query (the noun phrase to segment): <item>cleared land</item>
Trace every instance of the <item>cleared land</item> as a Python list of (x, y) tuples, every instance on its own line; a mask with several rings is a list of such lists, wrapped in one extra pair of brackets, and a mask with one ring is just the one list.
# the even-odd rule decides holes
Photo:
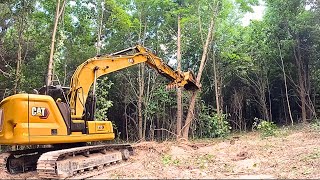
[[(207, 178), (243, 178), (247, 179), (254, 178), (271, 179), (288, 178), (293, 179), (320, 178), (320, 132), (313, 129), (308, 126), (297, 126), (291, 129), (285, 128), (280, 129), (276, 136), (273, 137), (261, 138), (259, 132), (254, 132), (242, 134), (234, 134), (225, 139), (219, 139), (203, 140), (188, 142), (164, 142), (160, 143), (154, 142), (143, 142), (134, 144), (136, 154), (127, 162), (121, 167), (96, 176), (90, 179), (103, 179), (110, 178), (114, 179), (137, 178), (141, 179), (154, 178)], [(13, 178), (21, 178), (32, 179), (37, 178), (36, 173), (29, 173), (24, 175), (9, 176)], [(8, 179), (8, 175), (2, 173), (0, 177)]]

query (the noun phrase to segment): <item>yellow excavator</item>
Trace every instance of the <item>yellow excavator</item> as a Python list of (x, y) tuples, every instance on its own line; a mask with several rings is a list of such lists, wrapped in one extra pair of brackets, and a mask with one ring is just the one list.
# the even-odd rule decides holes
[(45, 86), (39, 89), (33, 94), (18, 94), (10, 96), (2, 100), (0, 104), (0, 144), (5, 145), (25, 145), (38, 148), (30, 148), (22, 150), (8, 151), (0, 154), (0, 168), (9, 173), (20, 173), (37, 170), (39, 178), (68, 178), (80, 174), (86, 173), (129, 158), (133, 153), (133, 148), (128, 144), (103, 144), (87, 145), (93, 142), (112, 140), (115, 138), (111, 121), (107, 120), (103, 121), (95, 121), (94, 115), (95, 111), (95, 105), (97, 100), (95, 95), (97, 79), (101, 76), (142, 63), (146, 63), (171, 81), (168, 86), (173, 87), (183, 87), (187, 90), (197, 90), (199, 87), (196, 82), (193, 73), (189, 71), (185, 72), (175, 71), (160, 58), (155, 55), (152, 51), (142, 46), (138, 45), (109, 55), (99, 56), (89, 59), (76, 68), (71, 80), (70, 87), (62, 87), (58, 85)]

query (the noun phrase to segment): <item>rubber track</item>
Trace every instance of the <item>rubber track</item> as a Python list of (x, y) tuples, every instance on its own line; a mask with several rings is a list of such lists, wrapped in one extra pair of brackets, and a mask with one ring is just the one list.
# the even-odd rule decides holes
[[(11, 173), (11, 170), (7, 169), (9, 168), (8, 163), (9, 159), (14, 158), (15, 155), (22, 156), (30, 156), (30, 154), (36, 153), (41, 154), (45, 152), (51, 151), (55, 149), (51, 148), (39, 148), (37, 149), (27, 149), (21, 150), (9, 151), (1, 153), (0, 154), (0, 169), (2, 172), (6, 172), (8, 174), (13, 174), (29, 172), (29, 170), (24, 170), (20, 172), (15, 173)], [(36, 154), (34, 154), (34, 156), (39, 156)], [(24, 164), (23, 162), (20, 164)], [(37, 158), (39, 157), (34, 157)], [(22, 168), (24, 168), (23, 166)]]
[[(37, 172), (39, 176), (39, 178), (52, 179), (56, 179), (67, 178), (65, 177), (61, 177), (57, 174), (56, 169), (56, 162), (60, 159), (58, 158), (66, 157), (71, 156), (69, 157), (78, 156), (83, 156), (84, 153), (91, 152), (95, 152), (105, 150), (117, 150), (128, 149), (131, 155), (133, 154), (133, 150), (131, 146), (127, 144), (116, 144), (110, 145), (106, 145), (86, 146), (60, 150), (52, 151), (42, 154), (38, 160), (37, 168)], [(86, 170), (88, 169), (83, 169), (83, 173)], [(80, 173), (78, 172), (72, 172), (75, 173)], [(89, 170), (93, 170), (92, 168)]]
[(6, 153), (1, 153), (0, 156), (0, 171), (2, 172), (6, 172), (4, 173), (9, 174), (8, 170), (7, 169), (7, 160), (11, 154), (12, 153), (8, 153), (4, 152)]
[(132, 164), (130, 163), (116, 162), (114, 163), (109, 165), (102, 168), (98, 168), (91, 171), (86, 171), (82, 173), (77, 174), (74, 176), (65, 179), (67, 179), (77, 180), (89, 178), (100, 175), (113, 170), (126, 166)]

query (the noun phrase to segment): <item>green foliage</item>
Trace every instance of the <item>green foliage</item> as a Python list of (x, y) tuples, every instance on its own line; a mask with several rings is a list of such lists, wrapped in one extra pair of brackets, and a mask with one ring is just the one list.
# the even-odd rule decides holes
[[(259, 122), (256, 127), (257, 127), (257, 130), (260, 131), (262, 137), (267, 137), (276, 135), (278, 127), (277, 129), (277, 127), (274, 123), (274, 122), (263, 120), (259, 119)], [(255, 118), (256, 121), (254, 122), (257, 122), (257, 118)]]
[(246, 11), (253, 12), (253, 10), (251, 6), (249, 5), (258, 5), (258, 2), (260, 1), (256, 0), (235, 0), (235, 1), (239, 6), (241, 11)]
[(201, 169), (205, 169), (210, 163), (214, 163), (215, 161), (215, 156), (210, 154), (206, 154), (198, 156), (195, 160), (195, 163), (194, 164), (198, 166)]
[(211, 116), (207, 116), (208, 120), (208, 129), (209, 137), (226, 137), (230, 132), (231, 128), (227, 119), (227, 115), (225, 114), (220, 115), (216, 114), (212, 114)]
[(168, 91), (166, 91), (164, 86), (160, 86), (162, 87), (157, 88), (154, 93), (153, 93), (151, 98), (155, 100), (154, 101), (150, 101), (148, 105), (145, 110), (147, 114), (154, 115), (159, 111), (159, 107), (161, 107), (164, 105), (168, 105), (168, 106), (172, 105), (173, 106), (175, 102), (175, 98), (170, 95), (173, 94)]
[(318, 119), (316, 119), (312, 121), (310, 126), (311, 126), (312, 129), (316, 131), (319, 131), (320, 133), (320, 120)]
[(109, 82), (107, 77), (104, 77), (97, 80), (97, 87), (96, 91), (97, 99), (97, 109), (95, 113), (96, 120), (98, 120), (102, 121), (107, 119), (107, 113), (109, 108), (113, 105), (112, 101), (108, 100), (108, 91), (111, 87), (113, 84), (110, 80)]
[(199, 115), (199, 125), (202, 133), (200, 135), (201, 138), (207, 138), (226, 137), (231, 131), (231, 127), (229, 124), (226, 114), (222, 114), (220, 115), (211, 111), (211, 109), (202, 103), (201, 111)]
[(165, 165), (173, 165), (178, 166), (180, 164), (180, 160), (178, 159), (173, 159), (171, 155), (167, 154), (166, 154), (162, 156), (162, 163)]

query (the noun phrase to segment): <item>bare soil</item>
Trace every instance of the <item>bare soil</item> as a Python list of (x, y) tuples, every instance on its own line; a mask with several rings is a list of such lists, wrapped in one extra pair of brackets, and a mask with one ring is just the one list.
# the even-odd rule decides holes
[[(135, 151), (135, 155), (131, 159), (126, 162), (126, 166), (96, 176), (89, 179), (106, 179), (110, 178), (115, 179), (171, 179), (180, 178), (189, 179), (200, 178), (209, 179), (228, 179), (232, 178), (253, 179), (320, 179), (320, 132), (313, 130), (307, 126), (300, 126), (291, 129), (285, 128), (280, 129), (276, 136), (264, 138), (262, 138), (258, 132), (254, 132), (242, 134), (234, 134), (227, 138), (223, 139), (215, 139), (199, 140), (187, 142), (144, 142), (133, 144)], [(22, 175), (9, 176), (3, 172), (0, 172), (0, 178), (11, 178), (36, 179), (38, 175), (34, 172)]]
[(234, 134), (225, 139), (217, 139), (203, 140), (188, 142), (164, 142), (160, 143), (154, 142), (143, 142), (134, 145), (136, 154), (129, 161), (131, 164), (113, 171), (97, 176), (91, 179), (104, 179), (109, 178), (116, 179), (130, 179), (134, 178), (143, 179), (171, 179), (180, 178), (188, 179), (193, 178), (202, 179), (228, 179), (232, 178), (251, 179), (277, 179), (281, 178), (290, 179), (320, 179), (320, 132), (312, 130), (308, 127), (299, 126), (294, 129), (281, 128), (275, 137), (262, 138), (258, 132), (254, 132), (242, 134)]

